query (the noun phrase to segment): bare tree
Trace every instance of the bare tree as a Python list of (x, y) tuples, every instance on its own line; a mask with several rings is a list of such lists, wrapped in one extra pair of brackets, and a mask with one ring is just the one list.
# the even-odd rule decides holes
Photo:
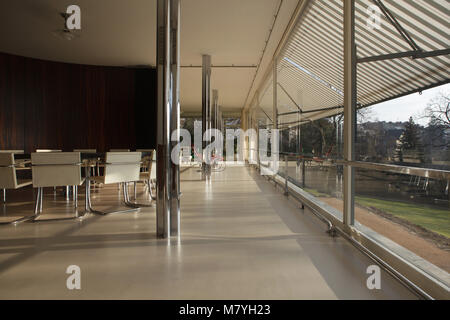
[(444, 126), (450, 126), (450, 93), (448, 92), (446, 93), (440, 92), (436, 97), (432, 99), (425, 110), (424, 116), (421, 118), (428, 118), (434, 125), (439, 126), (439, 125)]

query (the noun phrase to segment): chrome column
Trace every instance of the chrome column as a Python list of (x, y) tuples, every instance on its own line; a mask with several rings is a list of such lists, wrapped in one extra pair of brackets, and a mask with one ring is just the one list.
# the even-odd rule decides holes
[(156, 208), (157, 237), (162, 238), (168, 238), (170, 235), (170, 192), (171, 188), (170, 183), (170, 128), (171, 104), (172, 104), (170, 56), (171, 46), (170, 28), (171, 14), (170, 0), (157, 0), (157, 98), (157, 153)]
[(206, 179), (210, 177), (211, 173), (210, 165), (205, 163), (205, 155), (204, 151), (206, 147), (210, 142), (209, 137), (205, 137), (208, 139), (203, 139), (205, 134), (211, 127), (211, 113), (210, 90), (211, 68), (211, 55), (203, 55), (202, 58), (202, 137), (202, 157), (203, 155), (202, 164), (202, 179)]
[(219, 115), (218, 96), (218, 90), (212, 90), (213, 94), (212, 93), (213, 99), (213, 104), (212, 104), (214, 124), (212, 128), (220, 130), (219, 121)]
[[(277, 74), (277, 65), (278, 59), (279, 58), (275, 57), (273, 63), (273, 124), (272, 128), (273, 130), (271, 140), (271, 146), (273, 146), (275, 142), (274, 139), (276, 136), (275, 132), (278, 128), (278, 98), (277, 91), (278, 87)], [(273, 148), (271, 148), (271, 158), (273, 159), (272, 163), (274, 171), (277, 166), (279, 166), (279, 162), (277, 165), (275, 162), (276, 157), (272, 152)], [(278, 154), (278, 158), (279, 160), (279, 156)], [(280, 151), (279, 149), (278, 152)]]
[[(219, 122), (219, 114), (218, 95), (218, 90), (214, 89), (212, 92), (213, 99), (211, 107), (212, 112), (211, 113), (212, 116), (211, 117), (212, 124), (211, 126), (212, 128), (217, 130), (221, 130)], [(214, 150), (215, 155), (217, 155), (217, 150)]]
[(256, 101), (257, 105), (255, 106), (257, 107), (252, 110), (251, 121), (251, 128), (255, 130), (257, 135), (256, 140), (256, 146), (253, 148), (256, 148), (256, 151), (252, 151), (252, 153), (256, 152), (256, 159), (251, 159), (256, 161), (259, 172), (261, 173), (260, 152), (260, 141), (259, 136), (260, 132), (259, 123), (257, 116), (257, 110), (261, 109), (260, 102), (260, 96), (259, 89), (256, 94)]
[(220, 131), (224, 132), (225, 130), (225, 128), (223, 116), (222, 106), (218, 105), (218, 123)]
[[(355, 157), (354, 144), (355, 146), (356, 123), (357, 86), (357, 57), (355, 39), (355, 0), (344, 1), (344, 159), (347, 161), (354, 161)], [(350, 165), (344, 165), (344, 187), (343, 191), (344, 201), (344, 206), (343, 221), (346, 226), (350, 226), (354, 225), (354, 198), (355, 192), (354, 188), (355, 180), (355, 169)]]
[(277, 90), (278, 86), (277, 81), (277, 58), (275, 58), (273, 64), (273, 129), (278, 129), (278, 116), (277, 105), (278, 101), (277, 96)]
[[(180, 136), (178, 131), (180, 128), (180, 100), (179, 96), (180, 70), (180, 0), (171, 0), (171, 67), (172, 91), (172, 105), (170, 125), (171, 125), (170, 131), (172, 135), (171, 149), (170, 154), (180, 141)], [(171, 176), (170, 193), (171, 197), (170, 201), (170, 236), (178, 236), (180, 231), (180, 170), (179, 163), (175, 163), (171, 160)], [(178, 132), (175, 137), (173, 136), (174, 132)]]

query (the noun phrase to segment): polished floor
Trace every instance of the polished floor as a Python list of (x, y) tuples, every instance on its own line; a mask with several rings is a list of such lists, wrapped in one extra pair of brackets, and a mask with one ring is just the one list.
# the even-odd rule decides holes
[[(325, 225), (310, 214), (301, 210), (252, 169), (244, 167), (229, 167), (225, 171), (213, 174), (211, 183), (200, 182), (200, 173), (194, 167), (182, 173), (182, 235), (180, 240), (158, 240), (155, 236), (155, 208), (146, 208), (137, 213), (102, 216), (91, 216), (81, 221), (62, 221), (24, 224), (17, 226), (0, 226), (0, 299), (415, 299), (416, 297), (386, 273), (381, 273), (381, 290), (369, 290), (366, 285), (367, 278), (366, 269), (374, 263), (341, 238), (330, 238), (325, 232)], [(11, 202), (2, 208), (2, 221), (30, 212), (33, 206), (31, 190), (7, 193)], [(72, 211), (72, 204), (49, 188), (46, 192), (43, 219), (66, 216)], [(94, 189), (93, 205), (101, 209), (118, 206), (117, 185)], [(71, 264), (81, 268), (81, 290), (68, 290), (66, 269)], [(144, 201), (145, 195), (140, 187), (138, 196)], [(85, 199), (80, 197), (80, 207)], [(22, 203), (13, 197), (20, 197)]]

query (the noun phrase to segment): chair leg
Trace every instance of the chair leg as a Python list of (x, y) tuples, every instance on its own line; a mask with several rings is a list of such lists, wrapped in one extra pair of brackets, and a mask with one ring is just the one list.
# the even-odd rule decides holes
[(73, 185), (75, 186), (71, 187), (73, 188), (73, 199), (75, 207), (76, 208), (78, 208), (78, 186)]
[(39, 186), (37, 193), (35, 204), (35, 208), (34, 213), (36, 217), (37, 217), (40, 211), (41, 211), (40, 207), (41, 199), (41, 192), (42, 192), (40, 187)]
[(138, 199), (137, 198), (137, 182), (134, 182), (134, 200)]
[[(145, 207), (154, 207), (154, 205), (150, 203), (151, 204), (145, 204), (133, 202), (130, 201), (128, 191), (128, 183), (124, 183), (124, 186), (126, 187), (123, 188), (124, 192), (124, 196), (125, 204), (126, 206), (134, 208)], [(136, 198), (135, 199), (136, 201)]]
[(6, 189), (3, 189), (3, 203), (6, 203)]
[(40, 188), (40, 205), (39, 212), (42, 213), (43, 202), (43, 198), (44, 188)]
[(20, 223), (28, 221), (32, 221), (39, 217), (40, 214), (39, 209), (41, 204), (40, 203), (40, 202), (42, 198), (42, 192), (41, 188), (38, 188), (38, 192), (36, 198), (36, 203), (34, 213), (32, 216), (23, 217), (19, 219), (9, 222), (1, 222), (0, 225), (16, 225)]
[[(95, 214), (104, 216), (105, 215), (111, 214), (124, 213), (135, 212), (140, 210), (140, 206), (136, 206), (128, 205), (127, 202), (127, 193), (125, 189), (126, 186), (125, 183), (121, 183), (120, 185), (119, 183), (119, 187), (122, 187), (124, 195), (124, 203), (129, 207), (131, 207), (131, 209), (120, 210), (108, 212), (104, 212), (93, 209), (92, 206), (90, 195), (90, 190), (86, 191), (86, 206), (87, 212)], [(119, 198), (120, 196), (120, 191), (119, 193)]]
[[(80, 216), (77, 211), (75, 216), (67, 218), (44, 219), (37, 220), (37, 219), (40, 215), (42, 213), (43, 199), (44, 188), (38, 188), (38, 194), (36, 198), (35, 212), (34, 216), (27, 218), (22, 218), (27, 220), (24, 221), (30, 220), (34, 223), (48, 222), (53, 221), (79, 220), (84, 217), (86, 213), (85, 213)], [(78, 186), (73, 186), (73, 192), (76, 209), (78, 206)]]

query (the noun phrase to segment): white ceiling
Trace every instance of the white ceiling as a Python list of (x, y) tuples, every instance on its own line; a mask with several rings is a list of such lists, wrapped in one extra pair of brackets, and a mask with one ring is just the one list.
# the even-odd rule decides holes
[[(0, 2), (0, 51), (25, 56), (48, 60), (84, 64), (118, 66), (155, 65), (156, 55), (156, 0), (11, 0)], [(201, 54), (211, 54), (213, 65), (235, 65), (256, 66), (260, 61), (280, 0), (181, 0), (182, 5), (181, 28), (181, 65), (201, 65)], [(244, 107), (257, 67), (252, 68), (214, 68), (212, 72), (212, 88), (219, 90), (220, 102), (224, 110), (236, 111)], [(201, 109), (201, 68), (181, 68), (181, 103), (183, 111), (196, 111)], [(267, 48), (256, 82), (261, 78), (299, 0), (283, 0), (281, 9)], [(52, 35), (52, 31), (63, 28), (63, 19), (57, 14), (72, 4), (77, 4), (81, 7), (82, 23), (81, 37), (72, 41), (62, 40)]]

